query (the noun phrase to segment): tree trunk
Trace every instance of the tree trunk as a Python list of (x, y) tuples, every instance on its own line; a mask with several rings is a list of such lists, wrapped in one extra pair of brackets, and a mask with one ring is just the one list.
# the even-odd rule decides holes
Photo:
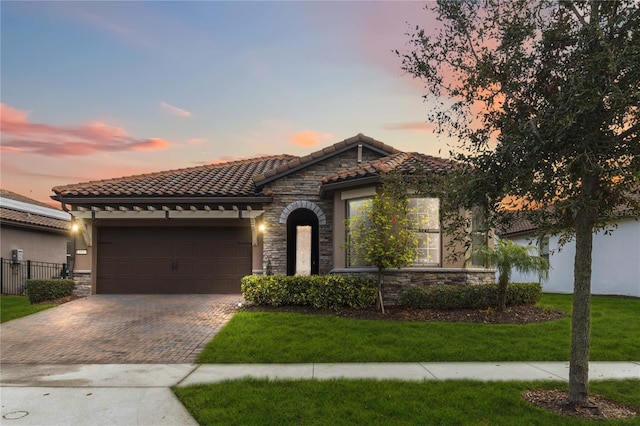
[(378, 303), (378, 308), (382, 314), (385, 314), (385, 310), (384, 306), (382, 289), (383, 283), (383, 272), (380, 268), (378, 271), (378, 298), (377, 305)]
[(589, 361), (590, 329), (591, 276), (592, 258), (592, 247), (594, 220), (593, 213), (583, 208), (576, 213), (576, 250), (574, 264), (574, 286), (572, 324), (568, 406), (572, 408), (588, 405), (588, 383)]

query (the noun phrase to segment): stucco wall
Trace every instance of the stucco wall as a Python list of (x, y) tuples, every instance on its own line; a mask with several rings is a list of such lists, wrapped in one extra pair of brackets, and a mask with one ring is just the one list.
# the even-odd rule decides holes
[[(593, 243), (592, 274), (592, 294), (611, 295), (620, 295), (640, 297), (640, 222), (629, 219), (618, 221), (618, 226), (609, 236), (601, 232), (594, 235)], [(550, 263), (551, 269), (547, 279), (542, 280), (543, 291), (554, 293), (573, 293), (575, 241), (569, 242), (558, 251), (558, 237), (550, 237)], [(538, 282), (537, 274), (522, 274), (516, 271), (512, 273), (512, 282)], [(521, 245), (536, 244), (528, 240), (525, 235), (509, 238)]]
[(29, 260), (42, 262), (61, 263), (67, 263), (67, 242), (69, 238), (65, 234), (61, 233), (47, 232), (16, 227), (3, 226), (1, 230), (0, 247), (1, 258), (11, 259), (11, 249), (24, 249), (24, 261)]

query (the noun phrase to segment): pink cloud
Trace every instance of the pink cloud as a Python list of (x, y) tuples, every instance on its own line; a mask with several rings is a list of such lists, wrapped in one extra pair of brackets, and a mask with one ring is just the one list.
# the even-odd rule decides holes
[(99, 122), (76, 126), (58, 126), (28, 122), (28, 113), (0, 103), (0, 117), (1, 131), (3, 135), (2, 151), (44, 155), (51, 156), (84, 156), (99, 152), (142, 151), (167, 149), (169, 145), (167, 141), (159, 138), (137, 139), (129, 135), (124, 129)]
[(193, 114), (190, 111), (180, 108), (163, 101), (163, 102), (160, 103), (160, 107), (166, 112), (173, 115), (181, 117), (189, 117)]
[(142, 141), (131, 150), (138, 151), (150, 151), (165, 150), (169, 147), (169, 143), (165, 140), (160, 138), (152, 138)]
[(190, 145), (198, 145), (203, 143), (207, 140), (204, 138), (192, 138), (187, 140), (187, 144)]
[(0, 119), (4, 122), (14, 123), (18, 122), (26, 122), (28, 113), (11, 107), (3, 103), (0, 103)]
[(432, 123), (420, 122), (403, 122), (399, 123), (389, 123), (382, 126), (384, 129), (393, 130), (403, 130), (426, 131), (432, 131), (436, 129), (436, 125)]
[(303, 147), (312, 147), (318, 144), (322, 140), (331, 139), (332, 135), (325, 133), (320, 133), (313, 131), (302, 131), (304, 132), (299, 132), (291, 136), (291, 140), (292, 140), (294, 144)]

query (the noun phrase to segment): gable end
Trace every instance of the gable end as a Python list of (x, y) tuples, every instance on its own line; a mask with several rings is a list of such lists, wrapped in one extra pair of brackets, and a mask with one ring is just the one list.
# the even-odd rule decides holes
[(262, 174), (254, 176), (253, 179), (257, 189), (271, 182), (337, 155), (353, 149), (357, 149), (359, 145), (383, 156), (399, 153), (399, 151), (392, 147), (360, 133), (354, 137), (342, 141), (318, 151), (312, 153), (304, 157), (298, 158)]

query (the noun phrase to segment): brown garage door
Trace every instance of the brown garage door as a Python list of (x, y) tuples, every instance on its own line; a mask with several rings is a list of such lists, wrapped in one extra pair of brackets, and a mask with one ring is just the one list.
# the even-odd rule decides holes
[(99, 227), (98, 232), (97, 277), (97, 292), (116, 294), (144, 294), (231, 293), (240, 293), (240, 278), (251, 273), (252, 261), (251, 232), (249, 227)]

